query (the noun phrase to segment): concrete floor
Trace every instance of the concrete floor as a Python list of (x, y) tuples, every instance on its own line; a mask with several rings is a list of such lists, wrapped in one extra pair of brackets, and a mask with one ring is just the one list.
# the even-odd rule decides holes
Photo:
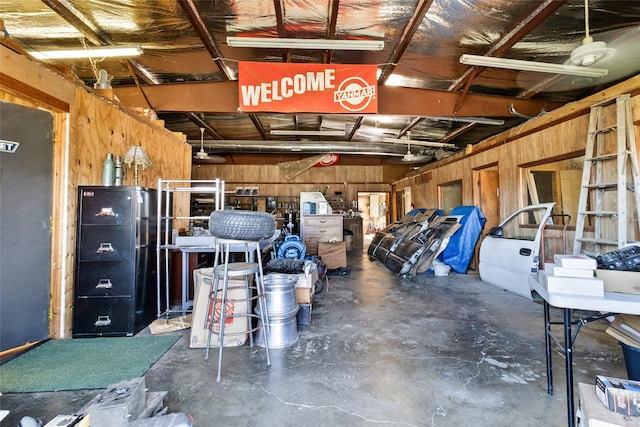
[[(203, 349), (189, 349), (189, 330), (181, 331), (182, 337), (145, 375), (149, 391), (168, 391), (165, 403), (171, 412), (186, 412), (192, 415), (197, 426), (341, 426), (390, 425), (413, 426), (567, 426), (564, 362), (560, 347), (563, 336), (559, 326), (554, 327), (554, 378), (556, 393), (549, 397), (546, 385), (542, 305), (484, 284), (474, 272), (438, 277), (426, 274), (400, 279), (378, 263), (369, 261), (365, 251), (349, 251), (350, 276), (330, 279), (330, 288), (315, 296), (310, 326), (299, 327), (299, 340), (287, 349), (271, 349), (272, 367), (267, 367), (262, 347), (225, 348), (221, 383), (216, 383), (217, 351), (205, 362)], [(596, 374), (627, 378), (621, 349), (615, 340), (604, 332), (606, 320), (586, 324), (581, 330), (574, 348), (575, 382), (594, 383)], [(99, 389), (50, 393), (6, 394), (0, 397), (0, 408), (12, 411), (1, 425), (14, 426), (22, 416), (28, 415), (48, 422), (56, 415), (76, 411), (97, 394)], [(559, 320), (560, 311), (551, 313)]]

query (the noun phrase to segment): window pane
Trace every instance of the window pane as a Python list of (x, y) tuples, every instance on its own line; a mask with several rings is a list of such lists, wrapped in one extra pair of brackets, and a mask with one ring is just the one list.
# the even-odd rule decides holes
[(462, 185), (461, 181), (457, 181), (452, 183), (440, 185), (441, 205), (441, 209), (444, 215), (448, 215), (455, 207), (462, 205)]
[[(575, 225), (578, 207), (584, 156), (577, 157), (538, 165), (522, 169), (525, 182), (527, 204), (535, 204), (551, 202), (556, 202), (552, 215), (551, 222), (556, 225), (563, 225), (569, 221), (571, 225)], [(535, 224), (535, 219), (531, 212), (523, 224)]]
[(526, 228), (521, 227), (522, 224), (534, 224), (539, 225), (541, 219), (544, 215), (546, 208), (537, 208), (539, 209), (528, 210), (519, 212), (518, 214), (508, 220), (502, 225), (503, 231), (503, 238), (510, 239), (527, 240), (534, 241), (537, 229), (532, 227)]

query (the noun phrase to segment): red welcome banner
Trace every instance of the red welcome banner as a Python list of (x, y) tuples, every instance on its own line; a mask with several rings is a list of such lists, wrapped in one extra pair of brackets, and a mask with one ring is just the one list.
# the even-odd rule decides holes
[(311, 64), (239, 62), (239, 92), (240, 110), (247, 112), (286, 112), (290, 113), (305, 112), (340, 113), (377, 113), (377, 65)]

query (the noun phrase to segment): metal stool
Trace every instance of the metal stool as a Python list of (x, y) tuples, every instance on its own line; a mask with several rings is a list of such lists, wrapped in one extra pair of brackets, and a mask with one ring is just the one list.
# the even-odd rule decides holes
[[(215, 254), (211, 290), (209, 298), (207, 325), (208, 330), (205, 360), (208, 360), (212, 334), (216, 333), (214, 325), (219, 325), (217, 332), (219, 356), (218, 361), (217, 382), (220, 382), (225, 332), (225, 321), (234, 317), (247, 317), (248, 330), (230, 333), (226, 335), (249, 334), (250, 346), (253, 347), (253, 333), (261, 328), (267, 328), (261, 332), (265, 336), (269, 329), (268, 316), (260, 247), (258, 241), (249, 241), (222, 239), (215, 238)], [(239, 288), (235, 284), (229, 285), (229, 278), (244, 278), (245, 299), (229, 299), (229, 289)], [(227, 305), (230, 301), (234, 303), (247, 301), (247, 313), (227, 312)], [(238, 253), (244, 250), (244, 262), (230, 262), (230, 252)], [(267, 366), (271, 365), (268, 345), (265, 344)], [(254, 311), (252, 307), (255, 300), (259, 308)], [(257, 325), (253, 326), (252, 321), (253, 317), (258, 319)], [(254, 280), (250, 284), (252, 275)]]

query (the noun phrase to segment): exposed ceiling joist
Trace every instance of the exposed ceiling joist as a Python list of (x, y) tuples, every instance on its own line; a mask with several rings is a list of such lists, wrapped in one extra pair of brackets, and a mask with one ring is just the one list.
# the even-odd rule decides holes
[[(238, 113), (238, 82), (231, 82), (207, 82), (168, 84), (145, 87), (145, 93), (154, 107), (160, 111), (186, 112), (195, 111), (207, 113)], [(380, 86), (379, 91), (379, 99), (378, 114), (387, 115), (446, 117), (453, 117), (457, 97), (456, 93), (442, 91), (389, 86)], [(458, 113), (459, 116), (510, 117), (509, 107), (513, 104), (516, 109), (526, 115), (535, 116), (543, 110), (550, 111), (562, 105), (558, 103), (539, 101), (513, 99), (512, 97), (487, 95), (468, 94), (466, 101)], [(145, 107), (146, 103), (136, 88), (129, 86), (114, 87), (114, 92), (125, 105), (136, 107)]]
[[(581, 100), (640, 72), (640, 57), (637, 47), (640, 42), (640, 1), (589, 0), (592, 12), (588, 17), (582, 0), (509, 0), (463, 1), (431, 0), (286, 1), (186, 0), (156, 2), (87, 0), (2, 0), (0, 10), (5, 26), (4, 39), (21, 44), (22, 51), (136, 44), (142, 47), (142, 54), (130, 60), (119, 59), (51, 61), (46, 64), (83, 81), (89, 88), (96, 82), (98, 69), (107, 72), (115, 94), (125, 107), (154, 109), (169, 130), (185, 134), (189, 142), (199, 147), (200, 128), (205, 128), (212, 141), (231, 139), (251, 140), (264, 155), (271, 149), (285, 156), (270, 133), (272, 129), (318, 130), (344, 128), (345, 137), (314, 136), (314, 142), (346, 151), (353, 147), (365, 157), (358, 144), (411, 133), (416, 140), (455, 144), (461, 148), (483, 141), (544, 112), (551, 117), (556, 107)], [(308, 111), (282, 113), (274, 110), (251, 114), (239, 110), (237, 76), (239, 61), (377, 65), (378, 114), (320, 114)], [(606, 79), (579, 79), (520, 70), (506, 70), (495, 67), (467, 67), (458, 61), (464, 53), (559, 64), (568, 60), (585, 35), (587, 21), (594, 39), (616, 50), (615, 60), (604, 66), (609, 73)], [(385, 48), (379, 51), (310, 50), (303, 48), (237, 48), (225, 44), (229, 37), (254, 37), (343, 40), (384, 40)], [(464, 117), (504, 119), (502, 124), (462, 123)], [(230, 161), (236, 149), (232, 143), (221, 153)], [(295, 134), (284, 139), (307, 144), (308, 139)], [(333, 145), (336, 138), (345, 139), (341, 145)]]
[(256, 114), (249, 114), (248, 116), (260, 134), (263, 140), (265, 140), (269, 139), (263, 125), (262, 124)]
[(99, 33), (98, 30), (93, 27), (64, 4), (58, 0), (41, 0), (45, 4), (55, 12), (73, 27), (77, 30), (92, 43), (97, 46), (107, 46), (113, 43), (105, 36)]
[(214, 129), (204, 120), (195, 113), (189, 112), (191, 113), (187, 113), (187, 117), (197, 125), (201, 128), (204, 128), (207, 133), (214, 138), (219, 139), (223, 139), (222, 136), (217, 133), (215, 129)]
[[(530, 12), (509, 32), (496, 43), (491, 48), (486, 54), (486, 56), (500, 57), (531, 31), (543, 22), (551, 15), (557, 11), (567, 0), (542, 0), (539, 5)], [(456, 108), (457, 111), (462, 104), (465, 96), (476, 77), (484, 71), (485, 67), (470, 67), (448, 89), (453, 91), (463, 86)]]
[[(273, 0), (274, 6), (275, 15), (277, 32), (278, 32), (278, 37), (283, 38), (287, 37), (285, 28), (284, 23), (284, 17), (282, 0)], [(281, 49), (282, 56), (283, 62), (290, 62), (289, 51), (288, 49)]]
[[(94, 29), (81, 17), (74, 11), (70, 9), (64, 4), (58, 0), (42, 0), (43, 2), (78, 31), (92, 43), (98, 46), (110, 46), (114, 44), (112, 40), (99, 32), (99, 29)], [(146, 84), (156, 84), (153, 80), (148, 77), (149, 73), (145, 70), (136, 62), (132, 60), (128, 60), (129, 70), (133, 69), (136, 75), (132, 76), (136, 81), (140, 77)]]
[(218, 47), (213, 37), (209, 31), (193, 0), (178, 0), (178, 2), (187, 16), (193, 28), (198, 35), (207, 50), (215, 62), (219, 70), (222, 72), (226, 79), (230, 80), (233, 78), (223, 60), (223, 56)]
[(400, 39), (387, 64), (382, 71), (378, 79), (378, 83), (381, 85), (385, 83), (404, 54), (412, 39), (432, 4), (434, 0), (420, 0), (408, 24), (405, 28)]
[(463, 134), (467, 132), (477, 126), (477, 124), (473, 123), (468, 123), (455, 131), (451, 133), (441, 140), (441, 142), (446, 143), (453, 141), (458, 137)]
[(348, 139), (349, 141), (353, 140), (358, 130), (361, 126), (364, 119), (364, 117), (363, 116), (359, 116), (356, 120), (355, 124), (354, 125), (349, 134)]
[(422, 117), (417, 117), (413, 119), (411, 123), (404, 128), (400, 130), (400, 131), (396, 136), (396, 138), (400, 138), (407, 134), (409, 132), (419, 124), (423, 119)]
[[(327, 30), (327, 39), (335, 39), (336, 29), (338, 16), (339, 6), (339, 0), (329, 1), (328, 25)], [(333, 51), (328, 49), (325, 54), (324, 62), (328, 64), (332, 62)]]

